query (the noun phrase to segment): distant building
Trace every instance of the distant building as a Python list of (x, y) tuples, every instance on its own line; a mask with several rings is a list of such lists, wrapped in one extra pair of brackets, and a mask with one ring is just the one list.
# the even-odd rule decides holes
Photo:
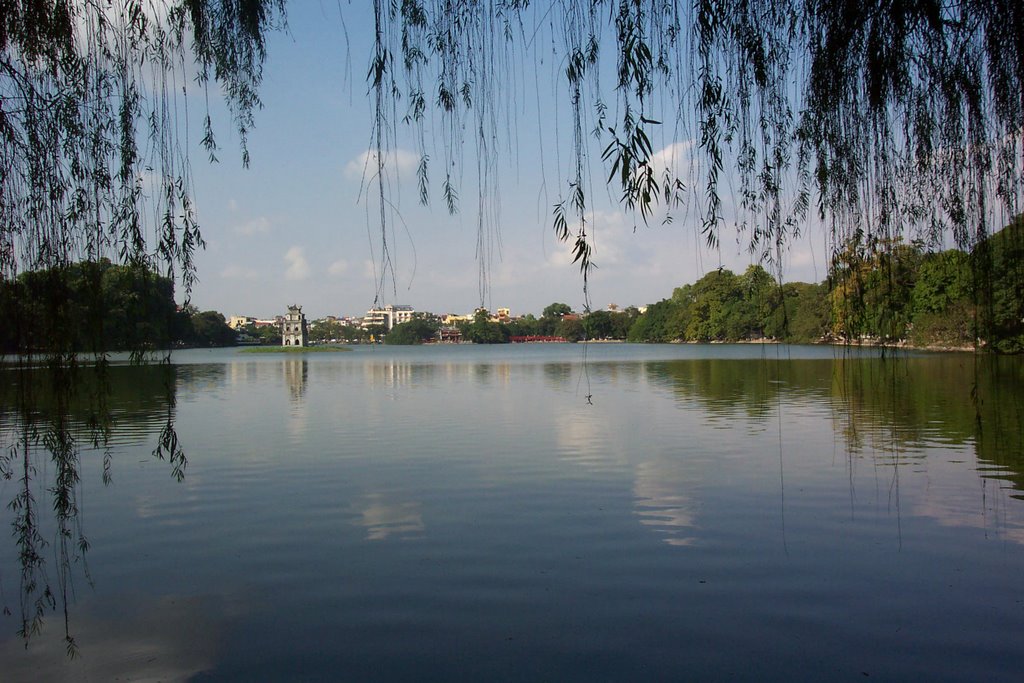
[(365, 329), (377, 326), (383, 326), (385, 330), (390, 331), (395, 325), (411, 321), (414, 317), (415, 311), (413, 307), (404, 305), (392, 305), (388, 304), (381, 308), (374, 308), (369, 310), (363, 320), (361, 326)]
[(442, 325), (451, 327), (460, 322), (473, 322), (475, 316), (471, 315), (460, 315), (450, 313), (443, 315), (441, 319)]
[(438, 332), (438, 340), (442, 343), (460, 343), (462, 340), (462, 334), (458, 327), (450, 327), (442, 326)]
[(230, 328), (237, 330), (247, 325), (256, 322), (255, 318), (247, 316), (230, 316), (230, 317), (227, 323)]
[(306, 320), (300, 306), (296, 305), (292, 305), (288, 307), (288, 312), (281, 323), (282, 341), (282, 346), (306, 346), (308, 342), (308, 336)]

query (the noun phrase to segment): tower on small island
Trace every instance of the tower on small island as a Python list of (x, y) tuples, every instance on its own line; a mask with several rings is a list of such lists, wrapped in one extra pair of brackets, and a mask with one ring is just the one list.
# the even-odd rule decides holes
[(282, 346), (298, 346), (303, 347), (307, 345), (308, 341), (307, 327), (305, 317), (301, 310), (301, 306), (295, 305), (289, 305), (287, 314), (282, 324)]

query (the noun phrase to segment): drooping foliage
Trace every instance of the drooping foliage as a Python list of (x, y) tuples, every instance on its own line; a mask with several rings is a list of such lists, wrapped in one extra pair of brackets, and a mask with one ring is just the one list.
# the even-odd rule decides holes
[[(645, 222), (682, 202), (700, 221), (707, 243), (716, 244), (723, 227), (735, 227), (757, 257), (780, 267), (787, 242), (811, 221), (825, 225), (837, 254), (850, 242), (896, 245), (912, 238), (934, 246), (949, 240), (968, 251), (1018, 211), (1024, 156), (1024, 7), (1008, 0), (808, 1), (794, 0), (568, 0), (551, 4), (514, 0), (405, 0), (393, 3), (374, 2), (377, 33), (369, 80), (378, 104), (376, 130), (393, 130), (395, 112), (416, 128), (420, 141), (432, 106), (445, 131), (442, 190), (450, 208), (454, 208), (453, 169), (463, 138), (475, 147), (479, 195), (477, 210), (482, 252), (489, 250), (497, 187), (495, 162), (504, 130), (517, 128), (506, 118), (517, 106), (516, 72), (519, 64), (557, 63), (555, 94), (568, 106), (572, 152), (560, 170), (561, 190), (552, 215), (557, 236), (570, 243), (586, 277), (593, 263), (591, 158), (600, 154), (608, 182), (624, 206)], [(427, 201), (430, 150), (423, 146), (420, 167), (421, 198)], [(680, 150), (690, 151), (667, 165), (660, 150)], [(376, 157), (382, 165), (388, 149), (380, 148)]]
[[(501, 153), (515, 148), (516, 122), (530, 93), (515, 74), (554, 66), (556, 98), (568, 113), (568, 156), (560, 157), (552, 220), (557, 236), (571, 245), (585, 285), (596, 260), (592, 198), (603, 181), (640, 222), (671, 220), (677, 207), (698, 216), (706, 242), (716, 245), (724, 228), (734, 227), (757, 257), (781, 269), (786, 243), (811, 221), (824, 225), (837, 256), (851, 243), (866, 249), (855, 257), (889, 263), (898, 274), (898, 247), (914, 237), (933, 247), (949, 239), (971, 257), (981, 328), (1011, 337), (1022, 298), (995, 294), (1021, 288), (1019, 241), (989, 248), (984, 237), (1019, 211), (1024, 149), (1024, 4), (1014, 0), (813, 0), (562, 0), (552, 3), (506, 0), (372, 0), (374, 40), (366, 74), (374, 103), (372, 179), (380, 208), (381, 283), (391, 268), (387, 161), (402, 122), (410, 123), (420, 145), (419, 194), (427, 202), (435, 167), (445, 206), (458, 211), (465, 177), (473, 177), (482, 304), (489, 264), (498, 252)], [(191, 199), (187, 109), (194, 100), (202, 109), (210, 91), (226, 98), (246, 162), (245, 135), (254, 122), (268, 30), (283, 23), (284, 0), (0, 0), (0, 279), (9, 284), (28, 270), (59, 274), (45, 287), (57, 312), (74, 263), (108, 258), (118, 265), (148, 268), (189, 288), (195, 278), (193, 254), (203, 245)], [(67, 567), (73, 556), (78, 447), (68, 416), (73, 388), (81, 385), (72, 328), (56, 328), (43, 359), (20, 356), (16, 417), (5, 422), (5, 475), (23, 482), (16, 501), (25, 637), (38, 628), (47, 602), (68, 594)], [(50, 453), (55, 484), (45, 487), (59, 518), (59, 591), (44, 579), (42, 541), (37, 527), (34, 453)], [(181, 461), (169, 400), (168, 421), (157, 450)], [(54, 408), (42, 422), (35, 404), (42, 366)], [(211, 158), (219, 152), (209, 116), (197, 141)], [(914, 301), (901, 301), (890, 322), (897, 327)], [(95, 415), (104, 415), (103, 381), (97, 382)], [(110, 424), (97, 418), (93, 434), (101, 441)], [(978, 282), (1009, 282), (987, 295)], [(91, 348), (102, 352), (113, 344), (101, 335)], [(714, 325), (699, 332), (705, 338), (720, 334)]]
[[(224, 94), (243, 144), (258, 101), (265, 32), (278, 21), (285, 0), (0, 0), (0, 279), (4, 287), (6, 372), (17, 389), (3, 405), (1, 474), (19, 482), (12, 507), (21, 564), (21, 634), (26, 639), (40, 630), (47, 609), (63, 605), (67, 650), (73, 655), (76, 647), (66, 620), (73, 564), (81, 562), (88, 544), (77, 522), (80, 445), (91, 444), (102, 450), (113, 425), (107, 398), (109, 367), (104, 351), (125, 346), (140, 348), (166, 336), (169, 330), (139, 328), (168, 318), (139, 308), (148, 297), (128, 297), (120, 310), (103, 310), (111, 295), (110, 278), (121, 273), (84, 265), (107, 259), (158, 290), (179, 281), (187, 294), (195, 279), (194, 252), (203, 245), (191, 197), (190, 156), (197, 141), (213, 156), (217, 150), (208, 116), (202, 140), (188, 139), (188, 101), (202, 103), (208, 89)], [(169, 377), (166, 422), (153, 454), (169, 459), (177, 476), (182, 475), (185, 459), (174, 430), (173, 379)], [(41, 530), (40, 509), (52, 508), (57, 522), (52, 556)], [(47, 482), (38, 477), (39, 457), (49, 457)], [(85, 401), (82, 421), (72, 416), (72, 407)], [(81, 349), (100, 354), (84, 363), (77, 355)], [(46, 572), (46, 557), (56, 557), (55, 575)]]

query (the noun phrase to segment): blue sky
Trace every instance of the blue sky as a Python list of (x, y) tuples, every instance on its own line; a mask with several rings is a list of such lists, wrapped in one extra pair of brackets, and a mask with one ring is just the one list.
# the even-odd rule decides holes
[[(213, 110), (220, 162), (211, 166), (195, 144), (192, 153), (198, 215), (208, 248), (197, 256), (199, 278), (191, 303), (229, 315), (273, 316), (298, 302), (309, 316), (362, 315), (380, 293), (380, 303), (410, 304), (418, 310), (465, 313), (480, 305), (512, 308), (513, 314), (536, 313), (555, 300), (579, 310), (584, 304), (582, 280), (567, 248), (553, 237), (551, 212), (572, 157), (566, 103), (556, 97), (560, 66), (547, 63), (514, 69), (508, 139), (503, 142), (495, 164), (501, 189), (493, 226), (484, 231), (493, 246), (491, 259), (484, 261), (486, 287), (481, 288), (481, 262), (477, 255), (477, 159), (471, 143), (462, 150), (461, 212), (451, 217), (444, 206), (437, 169), (442, 154), (434, 152), (430, 207), (419, 206), (414, 170), (418, 158), (411, 133), (399, 129), (395, 153), (389, 157), (394, 278), (380, 291), (380, 234), (378, 205), (365, 195), (362, 169), (370, 143), (372, 119), (366, 81), (372, 22), (369, 3), (339, 4), (323, 1), (289, 5), (289, 32), (271, 36), (262, 91), (263, 106), (249, 139), (251, 166), (243, 170), (228, 114), (217, 106)], [(592, 207), (596, 270), (589, 281), (592, 307), (643, 305), (671, 296), (672, 289), (722, 265), (740, 272), (752, 261), (741, 240), (725, 228), (717, 251), (703, 245), (692, 210), (678, 210), (673, 224), (644, 226), (620, 209), (602, 182), (608, 173), (595, 162)], [(785, 257), (785, 279), (816, 281), (825, 278), (827, 246), (820, 230), (794, 242)], [(688, 159), (689, 140), (663, 138), (654, 142), (665, 158)], [(192, 97), (193, 120), (198, 121), (203, 107)], [(439, 132), (427, 124), (427, 139), (439, 139)]]

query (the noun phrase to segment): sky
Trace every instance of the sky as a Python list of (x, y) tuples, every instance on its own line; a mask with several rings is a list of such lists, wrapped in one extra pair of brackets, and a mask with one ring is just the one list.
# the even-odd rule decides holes
[[(572, 162), (567, 105), (556, 87), (563, 68), (549, 60), (513, 68), (509, 87), (515, 95), (502, 125), (509, 133), (494, 157), (499, 188), (484, 234), (488, 255), (479, 259), (477, 216), (478, 156), (471, 142), (462, 148), (459, 213), (450, 216), (441, 197), (438, 169), (443, 154), (434, 152), (430, 206), (420, 206), (415, 178), (418, 156), (412, 134), (399, 125), (394, 152), (386, 157), (391, 203), (389, 237), (393, 267), (381, 286), (380, 208), (367, 190), (364, 171), (374, 122), (366, 80), (372, 32), (371, 4), (316, 1), (289, 4), (289, 30), (271, 35), (261, 91), (262, 104), (248, 140), (251, 165), (244, 169), (228, 112), (214, 102), (211, 109), (219, 144), (218, 163), (209, 164), (196, 139), (191, 149), (197, 213), (207, 247), (196, 258), (199, 280), (191, 294), (191, 303), (201, 309), (262, 318), (284, 313), (289, 304), (300, 304), (309, 318), (362, 315), (374, 304), (403, 304), (434, 313), (467, 313), (479, 306), (510, 308), (513, 315), (538, 314), (551, 302), (563, 302), (580, 311), (586, 304), (582, 278), (568, 247), (554, 238), (551, 211)], [(588, 283), (591, 308), (648, 304), (671, 296), (672, 290), (722, 266), (741, 273), (753, 261), (740, 236), (723, 228), (718, 250), (705, 246), (692, 208), (676, 210), (671, 225), (655, 220), (648, 225), (623, 211), (603, 182), (607, 175), (595, 146), (591, 201), (594, 270)], [(783, 254), (785, 280), (821, 281), (826, 276), (828, 247), (821, 231), (808, 231)], [(654, 142), (660, 158), (685, 164), (693, 142), (661, 136)], [(198, 122), (206, 110), (192, 102), (190, 115)], [(428, 120), (426, 137), (434, 141), (441, 135)]]

